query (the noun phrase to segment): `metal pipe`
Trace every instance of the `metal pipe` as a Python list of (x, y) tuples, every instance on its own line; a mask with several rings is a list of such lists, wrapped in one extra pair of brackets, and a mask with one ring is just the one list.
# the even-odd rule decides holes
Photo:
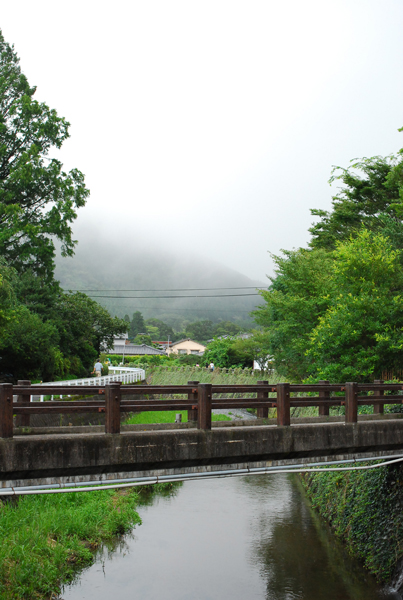
[(236, 469), (229, 470), (182, 474), (109, 480), (106, 484), (100, 485), (96, 482), (89, 482), (85, 484), (70, 483), (48, 484), (38, 486), (12, 487), (0, 489), (0, 496), (13, 495), (24, 495), (80, 492), (133, 487), (191, 480), (220, 478), (229, 476), (233, 476), (286, 473), (301, 473), (331, 471), (343, 471), (366, 470), (381, 467), (403, 461), (403, 455), (392, 455), (393, 460), (389, 460), (373, 465), (359, 466), (344, 468), (337, 467), (323, 468), (323, 465), (338, 464), (346, 464), (387, 459), (392, 456), (376, 457), (367, 457), (360, 459), (348, 459), (335, 461), (312, 463), (312, 467), (322, 464), (321, 468), (306, 467), (304, 464), (296, 465), (290, 468), (284, 468), (283, 466)]

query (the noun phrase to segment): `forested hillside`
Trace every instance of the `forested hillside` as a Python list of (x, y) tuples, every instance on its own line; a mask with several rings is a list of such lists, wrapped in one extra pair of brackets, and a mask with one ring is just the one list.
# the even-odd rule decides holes
[[(218, 263), (206, 260), (185, 250), (181, 252), (176, 251), (156, 252), (151, 244), (141, 244), (134, 238), (108, 238), (107, 241), (93, 231), (88, 231), (85, 237), (80, 239), (73, 258), (57, 257), (56, 274), (64, 290), (92, 290), (86, 292), (114, 315), (121, 317), (140, 311), (146, 319), (154, 317), (166, 322), (180, 332), (192, 321), (208, 319), (214, 322), (229, 320), (242, 324), (251, 324), (250, 312), (259, 304), (260, 299), (256, 292), (256, 287), (268, 286), (263, 282), (256, 281)], [(116, 290), (131, 290), (126, 292)]]

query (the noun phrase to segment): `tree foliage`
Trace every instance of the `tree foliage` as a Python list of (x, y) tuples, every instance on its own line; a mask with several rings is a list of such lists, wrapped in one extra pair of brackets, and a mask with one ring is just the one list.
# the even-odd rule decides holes
[(142, 314), (139, 310), (133, 313), (132, 320), (130, 324), (129, 333), (129, 337), (132, 341), (140, 333), (146, 334), (146, 325)]
[(80, 371), (79, 375), (85, 375), (90, 369), (102, 350), (112, 347), (114, 335), (126, 333), (128, 328), (128, 322), (110, 315), (107, 310), (83, 293), (78, 292), (68, 294), (61, 294), (56, 304), (53, 316), (53, 321), (59, 332), (60, 338), (60, 348), (64, 355), (71, 360), (76, 359), (76, 371)]
[(293, 251), (283, 251), (284, 256), (274, 256), (276, 267), (276, 277), (271, 278), (272, 284), (268, 290), (262, 290), (260, 293), (265, 303), (254, 312), (255, 320), (268, 334), (268, 353), (274, 357), (275, 367), (279, 374), (293, 380), (300, 380), (307, 376), (309, 361), (306, 355), (306, 351), (312, 330), (317, 324), (321, 315), (326, 311), (329, 305), (332, 287), (331, 268), (334, 259), (332, 255), (323, 249), (308, 250), (304, 249)]
[(50, 150), (58, 149), (69, 136), (69, 123), (46, 105), (34, 99), (36, 88), (29, 85), (26, 77), (21, 71), (18, 58), (13, 47), (6, 43), (0, 30), (0, 254), (8, 259), (9, 264), (21, 272), (29, 268), (46, 279), (53, 278), (54, 237), (60, 241), (63, 255), (73, 255), (73, 245), (71, 223), (76, 217), (76, 209), (84, 205), (89, 192), (85, 185), (83, 173), (74, 168), (68, 173), (64, 172), (62, 164), (58, 159), (48, 157)]
[(349, 169), (334, 168), (331, 181), (338, 179), (343, 183), (341, 190), (333, 199), (332, 211), (311, 211), (321, 219), (310, 229), (312, 236), (310, 248), (284, 252), (282, 257), (275, 257), (276, 274), (268, 291), (261, 291), (265, 303), (255, 311), (255, 319), (270, 335), (270, 347), (278, 372), (291, 380), (316, 379), (328, 379), (332, 381), (367, 380), (381, 377), (383, 371), (400, 371), (403, 358), (403, 314), (402, 310), (403, 270), (403, 150), (396, 155), (384, 158), (379, 156), (354, 162)]
[(312, 215), (320, 217), (319, 221), (310, 228), (312, 236), (311, 247), (329, 250), (334, 249), (338, 241), (347, 241), (351, 235), (357, 234), (363, 225), (371, 231), (383, 226), (380, 220), (385, 215), (396, 221), (400, 222), (403, 216), (403, 150), (395, 156), (383, 157), (379, 156), (353, 161), (349, 168), (334, 167), (330, 182), (340, 181), (343, 185), (338, 193), (333, 197), (332, 206), (332, 211), (326, 211), (315, 209), (311, 210)]
[(267, 331), (253, 330), (248, 338), (236, 338), (232, 348), (240, 355), (243, 355), (248, 362), (253, 364), (255, 360), (263, 373), (268, 367), (271, 357), (271, 344), (270, 335)]
[(224, 338), (214, 338), (208, 345), (203, 357), (203, 361), (206, 365), (213, 362), (215, 366), (222, 368), (239, 367), (250, 367), (251, 360), (249, 356), (245, 356), (245, 354), (238, 351), (235, 347), (236, 338), (230, 337)]
[(335, 293), (331, 298), (330, 305), (310, 334), (310, 342), (307, 349), (311, 375), (316, 379), (328, 379), (332, 381), (367, 381), (381, 376), (382, 370), (400, 370), (403, 363), (403, 273), (401, 262), (401, 252), (395, 249), (387, 237), (363, 229), (356, 238), (351, 237), (348, 242), (338, 244), (333, 265), (333, 278)]
[(152, 338), (155, 340), (162, 341), (166, 341), (169, 337), (172, 341), (174, 334), (173, 328), (160, 320), (155, 318), (150, 318), (145, 321), (148, 333), (152, 333), (149, 330), (149, 326), (153, 327), (156, 331), (151, 334), (156, 336)]

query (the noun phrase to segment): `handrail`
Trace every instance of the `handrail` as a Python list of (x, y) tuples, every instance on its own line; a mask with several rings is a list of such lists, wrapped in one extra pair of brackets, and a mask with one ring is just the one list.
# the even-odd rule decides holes
[[(119, 382), (127, 384), (145, 380), (145, 369), (127, 367), (110, 367), (111, 370), (120, 372), (118, 374), (106, 375), (99, 377), (92, 377), (69, 380), (54, 382), (43, 382), (34, 385), (40, 387), (65, 386), (88, 387), (103, 387), (114, 382)], [(40, 394), (42, 402), (44, 398), (44, 394)], [(53, 394), (51, 399), (53, 400)]]
[[(120, 417), (122, 412), (166, 410), (188, 410), (188, 421), (197, 422), (198, 429), (207, 430), (211, 429), (211, 411), (217, 408), (257, 408), (259, 417), (267, 418), (269, 408), (273, 407), (277, 409), (277, 426), (290, 426), (290, 407), (318, 406), (320, 415), (329, 415), (329, 407), (345, 405), (345, 424), (357, 423), (359, 405), (374, 405), (374, 413), (382, 413), (385, 404), (403, 404), (403, 384), (386, 384), (380, 380), (371, 384), (360, 384), (353, 382), (342, 384), (329, 384), (326, 380), (315, 384), (299, 384), (279, 383), (275, 385), (262, 381), (249, 385), (224, 385), (202, 384), (196, 381), (191, 381), (186, 385), (167, 385), (155, 386), (139, 385), (133, 386), (129, 385), (121, 386), (122, 379), (126, 374), (134, 376), (145, 372), (141, 369), (128, 369), (129, 373), (125, 373), (92, 379), (88, 386), (88, 380), (80, 380), (80, 385), (70, 382), (54, 382), (31, 385), (29, 381), (19, 381), (17, 385), (7, 384), (0, 384), (0, 437), (6, 438), (13, 437), (13, 415), (17, 415), (17, 425), (29, 426), (30, 414), (46, 413), (105, 412), (105, 433), (120, 433)], [(98, 391), (101, 395), (95, 400), (36, 402), (30, 401), (38, 392), (56, 395), (71, 394), (72, 386), (79, 387), (82, 394)], [(216, 397), (228, 393), (241, 394), (255, 394), (255, 397)], [(185, 398), (155, 398), (164, 395), (185, 395)], [(291, 396), (296, 393), (316, 395)], [(124, 396), (130, 394), (133, 398), (125, 400)], [(17, 402), (13, 402), (13, 394), (17, 395)], [(109, 383), (105, 382), (106, 377), (110, 378)], [(331, 396), (331, 393), (344, 394)], [(268, 394), (276, 394), (272, 398)]]

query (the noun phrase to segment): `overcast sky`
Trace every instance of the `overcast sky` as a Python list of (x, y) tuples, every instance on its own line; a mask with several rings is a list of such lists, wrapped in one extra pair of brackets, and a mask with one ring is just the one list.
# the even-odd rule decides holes
[(176, 249), (214, 259), (260, 281), (273, 270), (269, 252), (306, 245), (312, 220), (309, 208), (330, 208), (332, 190), (327, 183), (332, 165), (347, 166), (351, 158), (394, 153), (403, 146), (403, 135), (396, 130), (403, 125), (403, 0), (313, 0), (243, 1), (61, 0), (0, 0), (0, 26), (7, 41), (14, 44), (30, 84), (38, 86), (36, 96), (71, 121), (71, 136), (59, 154), (67, 169), (76, 167), (85, 173), (91, 196), (85, 208), (80, 210), (75, 234), (79, 239), (89, 227), (118, 236), (145, 239), (158, 250)]

